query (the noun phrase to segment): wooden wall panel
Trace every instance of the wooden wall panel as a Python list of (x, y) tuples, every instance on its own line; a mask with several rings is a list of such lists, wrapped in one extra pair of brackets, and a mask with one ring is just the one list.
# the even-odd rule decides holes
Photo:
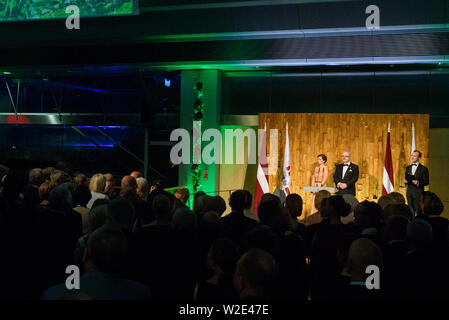
[[(351, 161), (359, 166), (360, 174), (356, 190), (356, 196), (359, 201), (368, 200), (374, 200), (381, 196), (382, 190), (382, 180), (388, 123), (391, 123), (391, 143), (394, 173), (395, 191), (405, 194), (406, 189), (403, 182), (405, 167), (410, 163), (410, 156), (412, 132), (412, 122), (415, 126), (416, 147), (423, 153), (422, 163), (428, 167), (429, 129), (429, 114), (302, 114), (260, 113), (259, 118), (259, 128), (263, 128), (266, 122), (267, 130), (275, 129), (279, 131), (278, 149), (279, 153), (278, 170), (270, 178), (270, 193), (277, 187), (281, 188), (283, 159), (285, 142), (285, 128), (288, 121), (289, 132), (292, 192), (300, 194), (305, 202), (303, 216), (310, 211), (312, 195), (303, 193), (302, 186), (310, 186), (313, 169), (316, 165), (316, 156), (321, 153), (326, 154), (328, 159), (327, 163), (330, 173), (327, 183), (328, 186), (334, 186), (332, 178), (337, 163), (341, 163), (341, 153), (346, 150), (351, 151), (352, 155)], [(269, 153), (270, 142), (268, 139), (267, 148)]]

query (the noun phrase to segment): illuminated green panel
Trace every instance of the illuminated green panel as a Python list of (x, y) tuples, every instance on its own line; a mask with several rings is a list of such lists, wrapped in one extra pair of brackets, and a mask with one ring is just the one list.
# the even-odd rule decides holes
[(95, 17), (121, 15), (127, 15), (138, 14), (138, 5), (137, 0), (117, 0), (113, 1), (107, 0), (83, 0), (75, 1), (57, 0), (53, 1), (45, 0), (0, 0), (0, 21), (14, 21), (29, 20), (66, 18), (72, 13), (66, 13), (66, 8), (71, 5), (77, 5), (80, 11), (80, 17)]

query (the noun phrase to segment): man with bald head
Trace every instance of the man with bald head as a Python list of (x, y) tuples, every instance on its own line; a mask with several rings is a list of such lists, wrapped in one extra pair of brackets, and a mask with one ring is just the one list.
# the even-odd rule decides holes
[(136, 178), (132, 176), (124, 176), (121, 182), (121, 187), (120, 196), (125, 199), (129, 200), (133, 205), (135, 210), (138, 221), (137, 221), (136, 229), (143, 224), (143, 221), (152, 221), (153, 219), (150, 206), (148, 203), (138, 196), (138, 186)]
[(351, 162), (351, 151), (344, 151), (342, 154), (342, 159), (343, 163), (337, 165), (335, 171), (334, 176), (334, 180), (336, 187), (339, 190), (335, 193), (338, 195), (349, 194), (356, 195), (356, 183), (358, 179), (359, 175), (359, 169), (357, 165)]

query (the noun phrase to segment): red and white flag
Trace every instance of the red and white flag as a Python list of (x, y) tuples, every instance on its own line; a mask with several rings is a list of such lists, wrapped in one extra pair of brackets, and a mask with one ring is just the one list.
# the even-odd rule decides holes
[(284, 192), (287, 197), (291, 192), (291, 187), (290, 170), (290, 166), (289, 147), (288, 126), (288, 122), (286, 125), (286, 142), (284, 152), (283, 176), (282, 185), (282, 189)]
[(394, 178), (393, 171), (392, 156), (391, 152), (390, 135), (390, 124), (388, 124), (387, 142), (386, 147), (384, 166), (383, 177), (382, 195), (386, 195), (394, 191)]
[(269, 193), (269, 184), (268, 167), (268, 163), (266, 151), (266, 123), (264, 130), (259, 133), (259, 155), (257, 171), (257, 177), (255, 193), (254, 200), (254, 212), (257, 213), (257, 208), (263, 194), (265, 193)]

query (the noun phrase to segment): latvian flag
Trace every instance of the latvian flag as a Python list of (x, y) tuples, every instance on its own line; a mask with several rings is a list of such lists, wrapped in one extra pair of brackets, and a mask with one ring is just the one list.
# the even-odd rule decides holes
[(257, 177), (255, 194), (254, 199), (254, 212), (257, 213), (257, 208), (263, 194), (265, 193), (269, 193), (269, 188), (268, 163), (266, 151), (266, 123), (263, 131), (259, 132), (259, 151), (258, 155), (259, 155), (257, 171)]
[(291, 189), (290, 168), (289, 148), (288, 127), (288, 122), (286, 125), (286, 141), (284, 153), (283, 175), (282, 185), (282, 189), (286, 195), (287, 196), (291, 193)]
[(387, 140), (385, 158), (384, 164), (383, 179), (382, 195), (386, 195), (394, 191), (394, 181), (393, 168), (391, 151), (390, 138), (390, 123), (388, 126)]

